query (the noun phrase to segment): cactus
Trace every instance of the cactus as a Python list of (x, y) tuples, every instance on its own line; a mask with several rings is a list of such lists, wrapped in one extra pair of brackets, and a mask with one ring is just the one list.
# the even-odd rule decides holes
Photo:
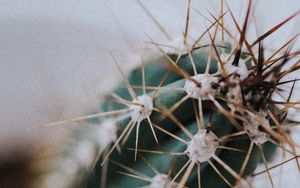
[[(109, 52), (123, 77), (123, 82), (99, 104), (100, 113), (96, 112), (82, 117), (49, 124), (47, 126), (69, 122), (80, 122), (91, 127), (82, 127), (72, 132), (71, 136), (74, 140), (74, 144), (64, 150), (60, 156), (59, 169), (54, 169), (53, 178), (61, 177), (61, 187), (146, 187), (150, 188), (197, 187), (213, 187), (218, 188), (238, 186), (251, 187), (251, 182), (246, 178), (252, 175), (257, 166), (262, 163), (266, 168), (266, 173), (271, 185), (275, 186), (270, 174), (268, 161), (272, 158), (277, 147), (296, 156), (295, 151), (283, 148), (282, 144), (287, 144), (294, 148), (294, 144), (288, 137), (287, 129), (283, 128), (286, 121), (286, 114), (290, 104), (289, 99), (285, 102), (277, 102), (272, 99), (273, 93), (279, 91), (279, 85), (297, 81), (293, 80), (285, 82), (281, 81), (286, 75), (298, 69), (298, 64), (293, 65), (285, 71), (282, 67), (295, 56), (288, 47), (281, 57), (265, 59), (262, 41), (272, 32), (268, 32), (260, 37), (253, 44), (249, 44), (245, 37), (250, 9), (249, 5), (243, 28), (236, 26), (241, 35), (237, 44), (232, 41), (224, 41), (216, 42), (215, 36), (211, 36), (211, 31), (207, 30), (206, 34), (210, 37), (209, 44), (201, 46), (196, 42), (186, 50), (178, 52), (168, 51), (163, 47), (152, 41), (161, 53), (158, 57), (152, 58), (126, 75), (114, 54)], [(212, 26), (223, 28), (222, 21), (222, 14)], [(258, 54), (252, 51), (258, 45)], [(276, 103), (286, 105), (281, 109)], [(275, 30), (281, 26), (276, 26), (269, 31)]]

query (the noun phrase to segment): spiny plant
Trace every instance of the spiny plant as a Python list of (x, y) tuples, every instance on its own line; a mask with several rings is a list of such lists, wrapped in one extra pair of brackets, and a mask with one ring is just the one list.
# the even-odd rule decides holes
[[(271, 186), (275, 186), (270, 170), (294, 159), (300, 170), (296, 149), (298, 145), (289, 137), (289, 130), (298, 123), (286, 119), (289, 109), (296, 108), (298, 103), (290, 101), (295, 84), (299, 79), (285, 80), (287, 75), (300, 69), (299, 50), (293, 50), (293, 44), (299, 34), (296, 35), (267, 57), (263, 40), (280, 28), (300, 12), (295, 13), (251, 42), (246, 37), (251, 11), (251, 0), (250, 1), (241, 28), (229, 7), (224, 11), (223, 1), (221, 1), (221, 10), (218, 16), (211, 15), (212, 19), (210, 26), (194, 40), (189, 38), (189, 22), (191, 1), (188, 1), (185, 32), (178, 46), (158, 43), (149, 37), (150, 41), (159, 51), (161, 55), (141, 61), (141, 65), (126, 75), (117, 59), (111, 51), (109, 52), (124, 80), (119, 86), (100, 103), (100, 111), (88, 115), (52, 123), (42, 126), (52, 126), (67, 123), (78, 122), (89, 127), (80, 127), (71, 133), (72, 143), (56, 157), (47, 181), (63, 187), (131, 187), (163, 188), (184, 187), (253, 187), (250, 177), (266, 173)], [(294, 157), (272, 167), (268, 163), (274, 155), (276, 149), (292, 155)], [(280, 86), (292, 83), (288, 97), (280, 101), (273, 99), (274, 94), (287, 93)], [(238, 35), (237, 39), (223, 22), (225, 17), (232, 19)], [(147, 14), (158, 24), (156, 20), (140, 1), (138, 1)], [(259, 172), (253, 172), (261, 162), (266, 169)], [(204, 41), (204, 36), (208, 36), (209, 42)]]

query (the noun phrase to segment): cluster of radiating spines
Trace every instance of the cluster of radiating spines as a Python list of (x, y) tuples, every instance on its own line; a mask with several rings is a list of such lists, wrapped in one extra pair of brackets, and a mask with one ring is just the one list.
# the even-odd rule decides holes
[[(271, 99), (273, 91), (278, 92), (279, 85), (291, 82), (295, 83), (297, 79), (284, 82), (279, 81), (286, 75), (299, 69), (299, 60), (290, 68), (285, 71), (281, 69), (288, 61), (299, 55), (299, 50), (290, 54), (291, 42), (300, 34), (298, 34), (286, 43), (278, 50), (273, 53), (266, 61), (264, 58), (262, 40), (280, 27), (289, 20), (295, 16), (298, 12), (282, 22), (261, 36), (250, 46), (244, 35), (247, 27), (247, 20), (250, 8), (250, 5), (242, 31), (237, 24), (236, 26), (241, 35), (238, 47), (231, 53), (226, 54), (223, 50), (219, 55), (217, 49), (215, 59), (219, 61), (220, 65), (220, 71), (213, 75), (209, 74), (197, 74), (196, 71), (194, 76), (187, 78), (184, 88), (188, 97), (196, 99), (201, 103), (201, 100), (210, 100), (215, 104), (217, 108), (231, 119), (230, 115), (243, 123), (241, 132), (237, 132), (236, 136), (246, 134), (251, 140), (251, 144), (247, 152), (247, 156), (241, 170), (243, 172), (255, 143), (258, 146), (272, 186), (274, 186), (266, 161), (262, 148), (262, 144), (269, 141), (278, 146), (285, 152), (292, 154), (296, 160), (299, 169), (298, 156), (295, 152), (295, 145), (288, 137), (283, 129), (287, 127), (278, 120), (280, 113), (286, 112), (289, 107), (294, 108), (296, 107), (288, 104), (298, 104), (289, 101), (294, 85), (286, 102), (276, 102)], [(186, 151), (194, 151), (188, 153), (190, 160), (190, 164), (186, 174), (189, 174), (193, 165), (192, 161), (204, 162), (199, 159), (208, 159), (214, 156), (214, 152), (218, 144), (214, 141), (210, 142), (213, 144), (206, 147), (211, 151), (201, 152), (206, 150), (199, 145), (194, 149), (188, 147), (195, 145), (196, 137), (202, 138), (198, 133), (191, 138)], [(217, 102), (216, 98), (227, 102), (227, 106), (231, 109), (231, 112), (238, 112), (238, 114), (230, 114)], [(248, 57), (244, 59), (240, 58), (242, 45), (244, 42), (247, 46), (248, 51)], [(285, 108), (272, 111), (268, 108), (277, 103), (278, 104), (285, 104)], [(252, 49), (255, 44), (259, 44), (259, 51), (256, 58)], [(226, 97), (222, 100), (220, 92), (220, 88), (227, 89)], [(240, 181), (241, 172), (238, 176), (227, 166), (228, 171)], [(279, 146), (278, 141), (282, 144), (286, 143), (291, 146), (291, 150), (286, 149), (285, 147)], [(288, 46), (283, 55), (278, 58), (274, 58), (277, 54)], [(272, 120), (276, 127), (269, 126)], [(220, 82), (220, 76), (217, 74), (221, 74), (224, 79)], [(199, 111), (201, 111), (201, 104), (199, 104)], [(214, 46), (214, 40), (210, 46)], [(213, 137), (213, 133), (207, 137)], [(210, 50), (209, 55), (213, 56)], [(221, 165), (225, 167), (226, 163)], [(245, 84), (244, 88), (241, 87)]]
[(123, 164), (121, 164), (116, 161), (110, 161), (119, 167), (123, 171), (118, 171), (118, 173), (122, 174), (129, 177), (144, 181), (148, 183), (148, 185), (142, 187), (145, 188), (176, 188), (178, 187), (178, 183), (173, 180), (175, 179), (171, 178), (172, 166), (170, 168), (167, 173), (162, 173), (157, 170), (152, 164), (143, 157), (140, 154), (140, 158), (149, 169), (149, 170), (153, 172), (154, 174), (153, 176), (149, 176), (138, 171)]
[[(215, 43), (218, 27), (222, 29), (222, 35), (225, 31), (229, 36), (234, 36), (223, 26), (223, 10), (220, 18), (215, 18), (211, 26), (194, 43), (191, 48), (177, 52), (179, 58), (184, 55), (188, 55), (194, 69), (194, 75), (190, 75), (177, 66), (177, 62), (172, 60), (167, 52), (158, 44), (152, 41), (169, 61), (175, 72), (184, 77), (186, 81), (183, 88), (175, 89), (186, 92), (186, 97), (168, 109), (159, 109), (154, 106), (153, 101), (157, 91), (161, 90), (164, 80), (156, 87), (148, 87), (145, 83), (144, 66), (142, 65), (143, 94), (138, 96), (119, 66), (115, 57), (111, 54), (124, 79), (125, 84), (132, 98), (131, 102), (115, 94), (111, 95), (116, 103), (125, 104), (128, 108), (112, 111), (98, 113), (48, 124), (46, 126), (75, 122), (101, 117), (105, 117), (101, 123), (86, 136), (85, 140), (72, 149), (69, 160), (76, 163), (78, 168), (88, 167), (96, 161), (99, 155), (104, 154), (102, 165), (107, 160), (112, 152), (128, 139), (134, 129), (136, 130), (135, 160), (138, 152), (139, 128), (142, 121), (148, 121), (155, 141), (159, 142), (154, 129), (157, 128), (177, 140), (185, 144), (187, 149), (181, 154), (189, 157), (188, 161), (170, 182), (170, 177), (159, 173), (153, 178), (148, 177), (144, 179), (149, 182), (149, 187), (168, 182), (174, 184), (177, 177), (187, 169), (177, 185), (183, 188), (194, 166), (200, 169), (200, 163), (208, 162), (221, 178), (228, 184), (232, 186), (210, 160), (215, 160), (233, 176), (238, 180), (245, 181), (241, 177), (249, 159), (254, 144), (259, 146), (266, 169), (268, 169), (261, 145), (268, 140), (280, 147), (284, 151), (296, 155), (294, 150), (287, 149), (277, 142), (288, 143), (293, 149), (294, 145), (288, 138), (277, 117), (279, 113), (283, 113), (293, 106), (290, 102), (280, 102), (286, 107), (276, 111), (270, 111), (265, 104), (276, 104), (276, 101), (272, 101), (270, 93), (275, 91), (278, 85), (282, 85), (280, 79), (299, 68), (299, 62), (286, 71), (281, 71), (282, 65), (300, 53), (290, 53), (290, 48), (279, 58), (275, 57), (294, 40), (289, 41), (267, 59), (263, 58), (262, 40), (280, 27), (294, 16), (290, 17), (267, 32), (250, 45), (245, 36), (250, 8), (249, 7), (243, 28), (240, 28), (230, 10), (229, 11), (240, 35), (237, 47), (229, 53), (225, 51), (225, 45), (221, 46), (221, 50), (217, 50)], [(175, 120), (172, 112), (189, 98), (198, 100), (196, 120), (197, 120), (198, 132), (194, 135), (181, 124), (176, 122), (179, 128), (188, 136), (190, 140), (185, 140), (151, 123), (151, 116), (154, 110)], [(236, 172), (215, 154), (217, 148), (241, 152), (236, 149), (222, 146), (221, 142), (243, 135), (247, 135), (251, 141), (247, 156), (239, 173)], [(220, 112), (227, 116), (230, 121), (238, 128), (238, 132), (219, 138), (210, 130), (206, 129), (204, 123), (202, 102), (205, 100), (211, 101)], [(206, 33), (211, 38), (210, 50), (203, 48), (208, 54), (208, 60), (205, 72), (201, 74), (197, 73), (192, 56), (193, 50), (199, 48), (199, 42)], [(219, 71), (213, 74), (208, 73), (212, 58), (219, 62)], [(130, 120), (121, 133), (117, 135), (118, 123), (129, 116)], [(248, 52), (243, 60), (241, 49), (245, 42)], [(257, 57), (251, 48), (260, 43)], [(256, 104), (250, 103), (254, 101), (262, 103), (257, 110)], [(220, 101), (225, 101), (229, 109), (221, 105)], [(214, 35), (211, 37), (210, 30), (215, 27)], [(147, 93), (148, 89), (153, 89), (152, 96)], [(274, 122), (276, 126), (270, 126), (270, 119)], [(266, 81), (271, 75), (275, 80)], [(183, 43), (185, 44), (187, 33), (187, 28)], [(262, 87), (258, 89), (252, 88), (251, 84), (255, 87)], [(269, 171), (267, 170), (270, 179), (273, 184)], [(263, 82), (269, 82), (266, 87)], [(79, 170), (74, 168), (72, 173)], [(244, 83), (246, 87), (242, 87)], [(84, 152), (86, 156), (82, 156)]]

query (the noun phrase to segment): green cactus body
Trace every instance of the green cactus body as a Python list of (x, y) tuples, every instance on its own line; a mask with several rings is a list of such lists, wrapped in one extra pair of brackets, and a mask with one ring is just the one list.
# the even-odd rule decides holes
[[(143, 174), (149, 178), (155, 177), (156, 173), (147, 164), (151, 164), (160, 174), (169, 174), (169, 178), (172, 180), (180, 170), (189, 160), (188, 154), (186, 153), (187, 145), (177, 140), (155, 127), (155, 133), (158, 139), (159, 145), (156, 144), (151, 127), (147, 119), (143, 119), (140, 124), (139, 131), (138, 148), (147, 150), (171, 152), (182, 152), (183, 154), (178, 156), (163, 154), (149, 153), (138, 150), (138, 155), (144, 157), (147, 163), (138, 156), (136, 162), (134, 158), (134, 150), (136, 142), (136, 132), (134, 127), (120, 153), (115, 149), (109, 157), (106, 183), (106, 187), (118, 188), (121, 187), (138, 187), (147, 186), (151, 188), (151, 182), (128, 176), (117, 172), (125, 172), (131, 174), (138, 175), (121, 167), (123, 165)], [(158, 91), (147, 89), (147, 95), (151, 97), (155, 93), (153, 100), (154, 108), (158, 109), (162, 111), (171, 107), (187, 95), (183, 89), (186, 79), (174, 71), (168, 71), (170, 63), (166, 57), (160, 57), (145, 64), (144, 70), (145, 74), (145, 83), (147, 87), (151, 86), (156, 87), (165, 79), (161, 87), (165, 88)], [(214, 154), (238, 174), (244, 162), (252, 140), (246, 135), (241, 137), (220, 142), (219, 143), (223, 148), (217, 148)], [(239, 131), (232, 123), (228, 117), (222, 113), (218, 111), (214, 104), (211, 100), (202, 100), (202, 105), (205, 129), (208, 135), (211, 132), (219, 138), (235, 133)], [(228, 187), (236, 185), (236, 177), (212, 158), (208, 159), (211, 164), (204, 162), (194, 161), (195, 165), (200, 164), (201, 184), (202, 187)], [(193, 136), (199, 131), (193, 105), (198, 104), (198, 99), (189, 98), (173, 111), (171, 116), (175, 117)], [(187, 142), (191, 140), (170, 116), (157, 111), (153, 111), (150, 116), (152, 124), (179, 137)], [(252, 173), (256, 167), (261, 161), (261, 156), (258, 147), (254, 144), (249, 160), (243, 172), (242, 178)], [(201, 49), (192, 52), (192, 57), (198, 74), (203, 74), (206, 70), (208, 55)], [(105, 156), (102, 156), (97, 164), (93, 173), (82, 183), (87, 187), (98, 187), (101, 183), (102, 161)], [(192, 63), (189, 55), (182, 55), (177, 63), (177, 55), (169, 55), (179, 68), (191, 76), (194, 74)], [(142, 68), (138, 68), (130, 72), (128, 79), (129, 83), (133, 86), (143, 86)], [(126, 105), (118, 103), (109, 99), (101, 104), (101, 108), (104, 112), (126, 108)], [(113, 93), (125, 100), (132, 101), (128, 88), (123, 82)], [(187, 181), (184, 185), (188, 187), (198, 187), (197, 169), (196, 165), (189, 175)], [(267, 142), (261, 145), (267, 158), (270, 158), (274, 152), (274, 145)], [(212, 60), (210, 65), (209, 74), (216, 74), (220, 68), (216, 60)], [(120, 135), (130, 120), (130, 118), (121, 121), (118, 127), (118, 135)], [(143, 89), (139, 88), (134, 90), (137, 96), (143, 96)], [(217, 100), (224, 109), (230, 110), (225, 102)], [(174, 186), (178, 184), (184, 173), (181, 173), (174, 182)], [(221, 89), (219, 95), (225, 97), (226, 93), (226, 89)], [(100, 126), (98, 119), (93, 119), (91, 122)], [(169, 90), (166, 88), (181, 88), (177, 90)], [(221, 76), (217, 76), (218, 80), (225, 79)], [(223, 147), (233, 148), (237, 151), (235, 151)], [(117, 117), (109, 116), (105, 118), (115, 118)], [(218, 168), (218, 173), (213, 167)]]
[[(242, 29), (237, 23), (231, 11), (227, 11), (231, 16), (240, 35), (238, 41), (223, 24), (224, 8), (221, 0), (221, 17), (213, 17), (215, 21), (191, 47), (188, 31), (189, 27), (190, 1), (188, 7), (184, 40), (174, 40), (176, 52), (172, 51), (165, 51), (163, 47), (173, 47), (173, 45), (163, 45), (152, 42), (162, 53), (159, 57), (149, 59), (133, 70), (125, 77), (115, 56), (110, 52), (123, 78), (115, 90), (102, 100), (96, 110), (84, 116), (47, 124), (49, 126), (72, 122), (80, 122), (83, 126), (71, 132), (72, 143), (63, 150), (50, 166), (52, 168), (44, 187), (53, 187), (53, 181), (57, 187), (99, 188), (134, 188), (138, 187), (149, 188), (193, 188), (197, 187), (208, 188), (215, 188), (238, 187), (248, 188), (253, 187), (246, 177), (252, 176), (257, 166), (262, 163), (266, 170), (255, 174), (267, 173), (271, 186), (275, 187), (269, 170), (267, 161), (271, 160), (277, 147), (292, 155), (296, 158), (295, 145), (288, 137), (288, 126), (282, 127), (289, 108), (297, 104), (289, 101), (294, 87), (293, 85), (287, 101), (277, 101), (272, 99), (274, 93), (283, 91), (277, 86), (292, 82), (295, 84), (296, 80), (280, 81), (287, 75), (299, 69), (299, 61), (286, 70), (282, 70), (291, 60), (299, 55), (298, 51), (291, 52), (293, 41), (297, 36), (285, 44), (266, 60), (264, 54), (263, 40), (297, 14), (295, 14), (262, 35), (252, 45), (246, 38), (248, 20), (251, 14), (251, 1), (249, 1), (246, 17)], [(209, 35), (211, 40), (207, 45), (201, 46), (203, 35)], [(215, 42), (219, 37), (218, 29), (222, 29), (222, 41), (219, 45)], [(215, 26), (214, 37), (209, 31)], [(294, 150), (284, 148), (286, 144)], [(283, 55), (278, 53), (284, 51)]]

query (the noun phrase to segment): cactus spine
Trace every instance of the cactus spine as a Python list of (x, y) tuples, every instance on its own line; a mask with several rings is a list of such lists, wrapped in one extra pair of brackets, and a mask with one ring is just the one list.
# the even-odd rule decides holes
[[(278, 86), (286, 75), (298, 69), (297, 64), (286, 70), (282, 69), (284, 65), (296, 56), (287, 48), (283, 56), (275, 59), (274, 56), (266, 60), (264, 56), (262, 42), (271, 32), (261, 36), (253, 44), (249, 44), (245, 37), (250, 9), (250, 2), (243, 27), (236, 26), (240, 36), (237, 43), (216, 42), (215, 35), (211, 37), (211, 31), (207, 30), (205, 34), (210, 36), (210, 42), (206, 45), (199, 45), (199, 41), (193, 43), (192, 47), (185, 50), (167, 52), (163, 47), (153, 41), (154, 45), (160, 50), (161, 55), (148, 61), (125, 75), (115, 56), (111, 53), (113, 59), (123, 77), (123, 81), (100, 105), (101, 112), (69, 120), (70, 121), (86, 120), (85, 124), (93, 125), (93, 128), (76, 130), (72, 135), (78, 141), (73, 147), (64, 153), (61, 167), (66, 175), (74, 179), (72, 185), (61, 185), (76, 187), (143, 187), (153, 188), (194, 187), (232, 187), (240, 185), (244, 187), (251, 187), (251, 182), (246, 178), (252, 175), (257, 166), (262, 163), (269, 169), (268, 162), (272, 157), (276, 148), (281, 148), (294, 155), (294, 150), (285, 150), (280, 144), (294, 145), (288, 137), (284, 124), (288, 106), (280, 109), (272, 98), (274, 92), (279, 90)], [(212, 26), (226, 30), (220, 21), (225, 15), (221, 15)], [(266, 173), (271, 185), (275, 186), (269, 171), (267, 169)], [(258, 46), (258, 52), (254, 54), (254, 48)], [(288, 100), (280, 104), (288, 104)], [(63, 177), (61, 173), (54, 175)], [(278, 28), (274, 27), (271, 31)]]

